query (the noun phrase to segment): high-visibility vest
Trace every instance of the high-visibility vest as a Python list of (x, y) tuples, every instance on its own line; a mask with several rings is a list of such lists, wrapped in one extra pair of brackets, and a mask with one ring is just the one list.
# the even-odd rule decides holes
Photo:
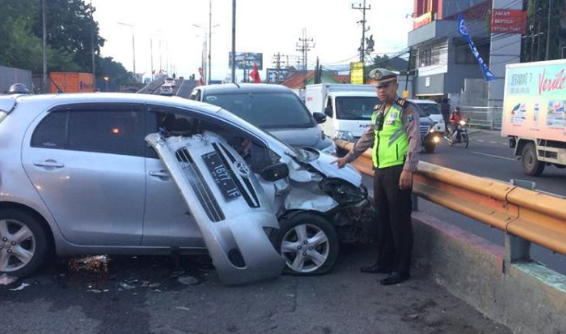
[[(406, 103), (404, 99), (400, 99), (393, 103), (385, 115), (383, 121), (383, 126), (380, 131), (374, 126), (375, 139), (372, 157), (374, 168), (381, 169), (394, 166), (403, 165), (405, 161), (405, 157), (409, 148), (409, 143), (407, 135), (404, 130), (402, 120), (404, 109), (402, 106)], [(381, 111), (381, 106), (378, 105), (372, 116), (372, 125), (375, 124), (378, 115)]]

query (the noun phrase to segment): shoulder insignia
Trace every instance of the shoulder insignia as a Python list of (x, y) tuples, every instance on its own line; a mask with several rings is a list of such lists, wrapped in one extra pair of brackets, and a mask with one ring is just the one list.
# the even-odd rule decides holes
[(396, 101), (399, 106), (404, 107), (407, 101), (406, 100), (402, 98), (398, 98), (397, 101)]
[(382, 109), (383, 105), (381, 104), (376, 104), (374, 107), (374, 111), (378, 111)]

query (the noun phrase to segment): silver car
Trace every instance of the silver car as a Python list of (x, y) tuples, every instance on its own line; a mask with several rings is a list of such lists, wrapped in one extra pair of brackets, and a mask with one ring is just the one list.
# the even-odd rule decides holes
[[(339, 170), (330, 163), (334, 158), (313, 149), (304, 150), (290, 147), (268, 134), (219, 107), (178, 98), (131, 94), (61, 94), (33, 96), (0, 96), (0, 272), (20, 277), (30, 274), (39, 267), (51, 250), (61, 256), (84, 254), (160, 254), (207, 252), (198, 218), (184, 200), (166, 165), (144, 140), (148, 134), (158, 133), (165, 138), (188, 138), (211, 135), (217, 136), (234, 150), (234, 159), (244, 162), (238, 166), (249, 168), (256, 176), (263, 190), (262, 201), (268, 203), (280, 229), (265, 227), (264, 231), (285, 261), (287, 271), (296, 274), (319, 274), (329, 272), (337, 259), (339, 242), (353, 242), (365, 237), (364, 224), (373, 214), (359, 173), (350, 167)], [(216, 199), (222, 207), (226, 199), (217, 195)], [(222, 191), (220, 184), (207, 184), (218, 191)]]

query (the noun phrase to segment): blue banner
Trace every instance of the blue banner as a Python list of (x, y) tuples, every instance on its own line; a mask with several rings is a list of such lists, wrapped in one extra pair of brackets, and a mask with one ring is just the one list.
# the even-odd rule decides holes
[(481, 67), (487, 82), (493, 81), (497, 79), (494, 74), (490, 71), (488, 67), (479, 53), (476, 47), (469, 34), (462, 14), (460, 13), (458, 17), (458, 32), (462, 35), (469, 45), (480, 66)]

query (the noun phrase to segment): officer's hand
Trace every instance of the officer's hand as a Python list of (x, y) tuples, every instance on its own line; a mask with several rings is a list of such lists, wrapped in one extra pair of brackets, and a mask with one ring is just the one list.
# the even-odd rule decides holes
[(345, 167), (347, 163), (345, 158), (338, 158), (331, 163), (333, 164), (337, 164), (337, 167), (340, 169)]
[(404, 170), (403, 170), (400, 177), (399, 184), (400, 189), (410, 189), (412, 186), (412, 173), (408, 171)]

